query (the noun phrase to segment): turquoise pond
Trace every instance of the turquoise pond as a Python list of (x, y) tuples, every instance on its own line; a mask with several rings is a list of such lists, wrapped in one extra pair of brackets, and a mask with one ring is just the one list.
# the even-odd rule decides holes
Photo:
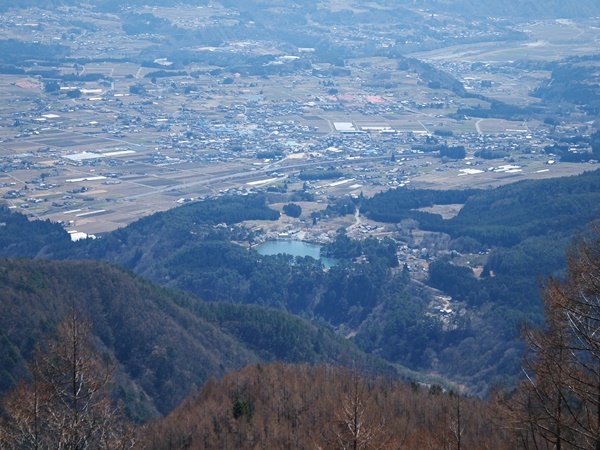
[(320, 254), (321, 246), (319, 245), (296, 240), (279, 240), (269, 241), (255, 248), (258, 253), (262, 255), (266, 255), (287, 254), (293, 256), (309, 256), (322, 262), (325, 267), (330, 267), (337, 264), (338, 260), (334, 258), (322, 257)]

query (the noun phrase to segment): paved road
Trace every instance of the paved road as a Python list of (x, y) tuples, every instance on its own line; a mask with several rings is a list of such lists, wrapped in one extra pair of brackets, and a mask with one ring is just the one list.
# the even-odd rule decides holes
[(475, 124), (475, 127), (478, 134), (482, 134), (481, 128), (480, 127), (480, 123), (485, 119), (478, 119)]

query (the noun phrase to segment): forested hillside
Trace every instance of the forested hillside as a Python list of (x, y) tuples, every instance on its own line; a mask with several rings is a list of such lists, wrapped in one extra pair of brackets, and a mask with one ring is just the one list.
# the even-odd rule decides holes
[(600, 316), (600, 230), (596, 229), (591, 234), (579, 238), (567, 254), (567, 277), (562, 280), (551, 280), (543, 292), (544, 322), (540, 327), (525, 326), (522, 335), (527, 348), (522, 368), (525, 375), (516, 387), (497, 387), (490, 401), (462, 397), (457, 391), (444, 392), (439, 385), (406, 384), (344, 368), (274, 365), (249, 367), (227, 376), (219, 382), (212, 380), (199, 393), (150, 430), (148, 444), (149, 448), (348, 448), (458, 448), (530, 449), (551, 448), (595, 449), (600, 445), (598, 384), (600, 355), (597, 333)]
[(0, 349), (0, 392), (4, 392), (27, 374), (25, 368), (32, 356), (36, 344), (53, 332), (57, 324), (74, 308), (93, 323), (93, 333), (98, 351), (117, 363), (119, 386), (115, 395), (125, 403), (129, 416), (141, 422), (158, 413), (166, 414), (212, 376), (220, 376), (251, 363), (280, 360), (292, 362), (332, 363), (352, 360), (364, 367), (369, 366), (390, 372), (390, 367), (361, 353), (350, 343), (317, 326), (278, 311), (249, 306), (205, 303), (195, 297), (158, 287), (118, 267), (89, 261), (58, 261), (19, 259), (0, 260), (0, 286), (3, 294), (0, 303), (0, 334), (2, 338)]
[[(600, 171), (574, 177), (517, 183), (488, 191), (427, 191), (399, 189), (361, 200), (360, 209), (368, 218), (398, 223), (401, 231), (406, 224), (444, 238), (453, 251), (428, 262), (428, 284), (453, 297), (450, 307), (458, 312), (450, 320), (432, 312), (430, 305), (434, 294), (430, 288), (412, 280), (406, 267), (399, 267), (395, 255), (400, 246), (391, 239), (379, 240), (371, 238), (356, 243), (341, 230), (327, 249), (338, 256), (356, 258), (360, 263), (344, 261), (328, 270), (312, 258), (266, 257), (246, 248), (254, 243), (255, 234), (241, 223), (249, 219), (274, 220), (279, 214), (269, 208), (265, 196), (227, 197), (188, 204), (173, 210), (149, 216), (99, 239), (71, 243), (54, 224), (28, 221), (6, 210), (1, 211), (2, 236), (11, 243), (0, 250), (7, 256), (42, 256), (60, 259), (100, 259), (123, 266), (154, 282), (196, 294), (205, 300), (267, 306), (308, 318), (353, 341), (365, 351), (419, 372), (439, 374), (463, 385), (471, 391), (484, 396), (497, 381), (517, 376), (521, 345), (517, 339), (517, 328), (525, 321), (540, 323), (544, 315), (539, 296), (539, 281), (564, 269), (564, 250), (578, 230), (584, 231), (597, 216), (600, 203)], [(244, 324), (223, 317), (216, 308), (208, 315), (192, 303), (185, 307), (206, 317), (237, 338), (248, 339), (247, 345), (258, 353), (268, 350), (271, 355), (317, 355), (318, 342), (304, 346), (297, 341), (285, 339), (284, 333), (262, 337), (260, 325), (248, 325), (263, 319), (259, 312), (228, 307), (228, 314), (249, 317)], [(418, 209), (425, 206), (464, 203), (459, 214), (450, 220)], [(472, 255), (483, 264), (479, 278), (461, 255)], [(278, 317), (266, 329), (278, 332)]]
[[(489, 401), (466, 397), (456, 390), (445, 391), (439, 384), (403, 383), (395, 377), (383, 376), (349, 362), (343, 367), (328, 365), (251, 364), (239, 371), (230, 372), (219, 380), (213, 377), (168, 416), (141, 427), (132, 427), (102, 393), (113, 363), (108, 349), (101, 345), (99, 335), (90, 335), (91, 325), (75, 311), (83, 306), (71, 300), (65, 319), (58, 325), (55, 336), (37, 348), (31, 377), (2, 398), (3, 415), (0, 419), (0, 446), (12, 450), (27, 448), (51, 448), (65, 442), (65, 448), (181, 449), (228, 448), (458, 448), (530, 449), (547, 448), (596, 448), (600, 442), (598, 386), (600, 354), (597, 337), (600, 261), (600, 235), (597, 229), (592, 235), (579, 239), (568, 255), (568, 277), (563, 281), (552, 280), (543, 295), (546, 314), (543, 326), (524, 328), (523, 335), (528, 350), (522, 366), (526, 375), (518, 384), (507, 389), (497, 388)], [(31, 261), (15, 261), (16, 274), (9, 261), (2, 266), (3, 281), (15, 290), (28, 287), (30, 277), (38, 289), (56, 290), (53, 280), (60, 279), (50, 270), (40, 270), (38, 263), (26, 270)], [(41, 268), (69, 269), (73, 265), (44, 262)], [(209, 315), (213, 321), (223, 320), (223, 308)], [(125, 382), (121, 371), (116, 384), (122, 390)]]
[[(416, 220), (420, 229), (449, 234), (452, 239), (450, 247), (466, 253), (490, 252), (480, 281), (476, 279), (471, 271), (453, 267), (450, 258), (434, 262), (430, 267), (430, 280), (434, 286), (476, 307), (491, 302), (505, 318), (508, 327), (525, 318), (536, 321), (541, 320), (541, 304), (538, 299), (539, 278), (558, 272), (565, 267), (564, 252), (576, 233), (585, 231), (590, 223), (600, 217), (600, 171), (591, 171), (578, 176), (535, 181), (518, 182), (487, 191), (426, 191), (396, 190), (385, 192), (363, 202), (362, 209), (367, 217), (386, 222), (397, 222), (408, 219)], [(457, 216), (444, 221), (440, 215), (419, 211), (417, 208), (452, 203), (465, 203)], [(513, 316), (518, 311), (521, 318)]]

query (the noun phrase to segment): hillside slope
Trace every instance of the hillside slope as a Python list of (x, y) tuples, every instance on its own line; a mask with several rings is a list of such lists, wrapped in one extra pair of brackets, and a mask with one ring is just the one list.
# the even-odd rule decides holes
[(427, 387), (367, 376), (355, 371), (325, 366), (314, 367), (274, 364), (252, 366), (230, 374), (220, 381), (211, 380), (196, 396), (183, 404), (170, 415), (150, 429), (148, 448), (155, 449), (302, 448), (378, 448), (382, 449), (467, 448), (492, 448), (500, 450), (515, 447), (499, 427), (495, 427), (486, 410), (486, 404), (475, 398), (462, 398), (453, 394), (444, 394), (439, 386)]
[[(397, 189), (362, 200), (361, 213), (374, 220), (401, 225), (395, 239), (407, 241), (399, 257), (407, 259), (407, 252), (430, 246), (401, 231), (402, 222), (417, 223), (419, 228), (449, 246), (428, 264), (428, 284), (452, 297), (451, 310), (456, 313), (444, 323), (438, 314), (431, 314), (432, 291), (412, 281), (408, 270), (397, 270), (396, 243), (366, 239), (360, 246), (341, 233), (334, 242), (345, 250), (363, 248), (357, 254), (365, 263), (344, 263), (325, 271), (318, 261), (309, 258), (265, 257), (234, 242), (253, 243), (254, 233), (239, 223), (251, 219), (269, 220), (278, 217), (262, 196), (227, 196), (189, 204), (142, 219), (99, 239), (75, 242), (57, 238), (56, 226), (46, 222), (30, 222), (7, 210), (0, 210), (0, 222), (5, 222), (0, 238), (11, 244), (0, 248), (0, 254), (77, 259), (99, 259), (121, 265), (158, 284), (188, 292), (210, 301), (268, 306), (319, 322), (354, 341), (362, 350), (421, 373), (436, 373), (468, 388), (470, 393), (485, 395), (496, 382), (517, 377), (521, 346), (517, 338), (520, 322), (540, 322), (543, 314), (538, 281), (559, 273), (565, 267), (564, 251), (578, 230), (583, 231), (599, 214), (600, 170), (578, 176), (516, 183), (488, 191), (433, 191)], [(310, 355), (323, 362), (322, 349), (317, 350), (320, 340), (286, 339), (273, 312), (226, 306), (228, 317), (223, 318), (215, 305), (209, 314), (189, 304), (187, 309), (218, 324), (258, 353), (265, 352), (280, 359)], [(458, 215), (450, 220), (419, 209), (430, 205), (465, 204)], [(467, 261), (476, 262), (482, 274), (477, 277)], [(263, 329), (273, 333), (263, 337)]]
[[(98, 351), (118, 362), (118, 394), (125, 402), (131, 415), (139, 421), (157, 413), (166, 414), (212, 376), (220, 377), (230, 371), (258, 361), (321, 362), (335, 363), (338, 359), (363, 361), (363, 365), (369, 364), (368, 359), (350, 344), (311, 324), (281, 312), (255, 307), (237, 305), (231, 309), (226, 304), (212, 305), (190, 296), (156, 286), (118, 267), (90, 261), (56, 261), (20, 259), (2, 259), (0, 263), (0, 288), (3, 294), (0, 303), (0, 390), (4, 391), (25, 374), (25, 364), (31, 357), (36, 343), (53, 330), (54, 326), (74, 307), (93, 322)], [(295, 347), (273, 346), (287, 339), (299, 342)], [(248, 328), (255, 329), (261, 322), (260, 333), (243, 331)]]

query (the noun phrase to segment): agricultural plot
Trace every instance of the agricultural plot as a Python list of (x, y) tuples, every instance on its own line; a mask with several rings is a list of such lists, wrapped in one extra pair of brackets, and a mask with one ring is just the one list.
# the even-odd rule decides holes
[[(526, 177), (542, 177), (579, 172), (594, 166), (587, 164), (547, 164), (552, 157), (542, 154), (549, 128), (539, 120), (524, 122), (454, 116), (460, 108), (490, 108), (490, 102), (431, 85), (423, 74), (400, 64), (401, 58), (384, 56), (390, 43), (384, 39), (374, 44), (372, 53), (360, 52), (337, 65), (319, 60), (310, 48), (302, 51), (275, 41), (231, 38), (221, 46), (201, 45), (186, 47), (185, 52), (227, 53), (241, 61), (238, 71), (210, 65), (209, 59), (170, 65), (169, 55), (153, 50), (162, 37), (151, 33), (128, 33), (111, 14), (78, 12), (82, 17), (71, 26), (73, 17), (50, 18), (31, 8), (18, 17), (4, 16), (10, 25), (0, 33), (5, 37), (18, 37), (29, 42), (51, 42), (68, 47), (71, 59), (82, 63), (62, 63), (43, 69), (65, 79), (56, 92), (45, 91), (51, 76), (0, 75), (0, 194), (7, 204), (29, 212), (33, 216), (64, 222), (85, 232), (102, 233), (157, 210), (173, 208), (179, 200), (215, 195), (303, 189), (304, 183), (298, 176), (305, 170), (336, 170), (344, 175), (338, 179), (316, 180), (309, 188), (319, 206), (332, 197), (375, 193), (386, 189), (409, 185), (439, 188), (498, 185)], [(550, 72), (541, 70), (516, 70), (507, 63), (519, 58), (551, 60), (568, 51), (586, 55), (599, 33), (589, 24), (559, 21), (527, 23), (521, 28), (531, 39), (511, 42), (487, 42), (445, 47), (413, 54), (452, 74), (471, 92), (523, 106), (536, 102), (529, 94)], [(150, 14), (189, 34), (210, 28), (225, 34), (239, 26), (241, 17), (217, 3), (210, 6), (143, 7), (132, 10), (132, 14)], [(243, 63), (257, 56), (266, 56), (264, 64), (285, 65), (304, 57), (302, 68), (250, 76)], [(490, 171), (489, 166), (507, 164), (504, 160), (485, 161), (475, 156), (476, 151), (495, 146), (508, 153), (520, 172)], [(436, 144), (464, 145), (468, 158), (457, 162), (438, 157)], [(361, 13), (353, 3), (338, 2), (331, 5), (333, 12)], [(361, 40), (341, 25), (338, 45)], [(583, 126), (574, 119), (573, 128)]]

